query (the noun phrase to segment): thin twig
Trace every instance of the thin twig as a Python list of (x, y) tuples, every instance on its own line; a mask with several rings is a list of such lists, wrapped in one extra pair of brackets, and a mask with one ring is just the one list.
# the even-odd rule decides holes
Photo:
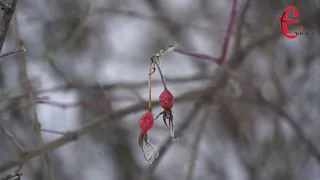
[(153, 62), (150, 62), (149, 70), (148, 79), (148, 108), (149, 112), (152, 112), (152, 106), (151, 102), (152, 104), (151, 100), (152, 102), (152, 97), (151, 92), (152, 94), (151, 89), (151, 81), (153, 66)]
[(164, 90), (167, 90), (167, 88), (164, 76), (163, 75), (162, 71), (158, 62), (159, 61), (154, 61), (154, 62), (156, 65), (159, 72), (162, 83)]
[(167, 49), (163, 50), (160, 50), (160, 52), (151, 57), (152, 66), (154, 64), (156, 64), (156, 66), (159, 72), (161, 79), (161, 80), (164, 90), (167, 90), (167, 88), (164, 76), (163, 75), (160, 65), (160, 57), (161, 57), (169, 53), (170, 52), (174, 51), (177, 47), (177, 45), (170, 45)]
[[(7, 53), (1, 54), (0, 55), (0, 59), (14, 54), (21, 52), (25, 52), (26, 50), (26, 49), (22, 47), (23, 48), (14, 49), (16, 50)], [(1, 62), (3, 62), (3, 60), (0, 61)]]
[(216, 62), (216, 64), (219, 58), (216, 58), (209, 55), (199, 53), (187, 52), (180, 48), (176, 48), (174, 51), (178, 53), (193, 57), (200, 59), (207, 60), (209, 60), (211, 62)]

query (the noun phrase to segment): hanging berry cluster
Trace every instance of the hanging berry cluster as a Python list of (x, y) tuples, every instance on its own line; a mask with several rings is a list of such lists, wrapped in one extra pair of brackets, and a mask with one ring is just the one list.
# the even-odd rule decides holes
[[(155, 120), (161, 115), (162, 115), (164, 123), (169, 129), (171, 134), (172, 139), (174, 142), (174, 131), (173, 118), (172, 109), (174, 102), (174, 97), (167, 87), (165, 81), (163, 74), (160, 67), (160, 57), (174, 50), (175, 46), (171, 46), (165, 51), (161, 50), (158, 54), (152, 56), (149, 68), (148, 81), (148, 111), (143, 114), (140, 119), (140, 130), (138, 144), (144, 155), (144, 158), (149, 162), (153, 162), (159, 155), (158, 151), (154, 147), (149, 141), (147, 136), (147, 132), (152, 128)], [(157, 115), (155, 119), (152, 112), (151, 93), (151, 76), (156, 70), (157, 69), (160, 75), (164, 91), (160, 94), (159, 99), (160, 105), (163, 109), (163, 111)], [(154, 152), (155, 156), (148, 157), (149, 155), (150, 147)], [(144, 142), (145, 143), (148, 151), (145, 153), (143, 146)]]

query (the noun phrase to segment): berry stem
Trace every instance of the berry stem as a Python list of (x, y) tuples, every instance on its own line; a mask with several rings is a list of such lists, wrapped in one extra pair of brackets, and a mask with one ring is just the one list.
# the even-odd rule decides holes
[(148, 108), (149, 112), (152, 112), (152, 104), (151, 100), (152, 102), (151, 95), (151, 79), (153, 67), (153, 63), (151, 61), (149, 69), (148, 84)]
[[(167, 90), (167, 85), (166, 87), (165, 79), (162, 72), (159, 64), (158, 61), (154, 61), (154, 62), (156, 65), (160, 75), (164, 90)], [(156, 58), (158, 58), (157, 56)]]

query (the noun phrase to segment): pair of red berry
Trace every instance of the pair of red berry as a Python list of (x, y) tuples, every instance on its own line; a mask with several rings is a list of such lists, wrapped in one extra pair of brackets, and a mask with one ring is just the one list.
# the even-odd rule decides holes
[[(172, 94), (169, 90), (166, 89), (160, 94), (159, 99), (160, 106), (164, 109), (156, 118), (156, 119), (161, 115), (163, 115), (163, 119), (164, 123), (171, 131), (171, 136), (174, 137), (173, 126), (173, 120), (172, 109), (174, 102), (174, 98)], [(147, 112), (143, 114), (140, 119), (140, 126), (141, 132), (146, 132), (152, 128), (155, 120), (152, 112)], [(169, 121), (169, 125), (168, 127), (166, 120), (168, 119)]]
[[(145, 159), (150, 162), (151, 162), (156, 158), (157, 158), (159, 154), (155, 148), (153, 146), (148, 140), (147, 136), (147, 132), (152, 128), (154, 124), (154, 120), (155, 120), (161, 115), (163, 115), (163, 119), (164, 123), (170, 130), (173, 141), (174, 139), (174, 131), (172, 109), (174, 102), (174, 98), (172, 94), (169, 90), (165, 89), (160, 95), (159, 98), (160, 106), (164, 109), (155, 119), (153, 113), (149, 111), (143, 114), (140, 119), (140, 128), (139, 141), (139, 145), (144, 154)], [(150, 147), (154, 150), (156, 154), (155, 158), (150, 157), (150, 158), (145, 157), (149, 155), (149, 147)], [(148, 148), (148, 152), (146, 156), (143, 149), (143, 148), (143, 143), (144, 141)], [(166, 121), (168, 119), (169, 123), (169, 127)]]
[[(164, 78), (161, 71), (160, 67), (158, 63), (159, 57), (155, 56), (154, 55), (151, 59), (150, 69), (149, 74), (149, 111), (143, 114), (140, 119), (140, 130), (141, 128), (139, 135), (139, 145), (144, 154), (144, 157), (147, 161), (152, 162), (159, 154), (155, 148), (153, 146), (148, 140), (147, 136), (147, 132), (153, 127), (154, 123), (155, 120), (161, 115), (163, 115), (163, 119), (164, 123), (170, 130), (173, 141), (174, 139), (174, 133), (173, 118), (172, 109), (174, 102), (174, 98), (171, 92), (167, 89)], [(159, 99), (159, 103), (163, 110), (162, 112), (158, 114), (156, 118), (154, 118), (154, 116), (152, 112), (151, 103), (151, 75), (155, 71), (154, 64), (156, 65), (160, 74), (164, 89), (164, 91), (160, 94)], [(148, 158), (145, 156), (149, 156), (149, 151), (150, 147), (155, 151), (156, 155), (153, 159), (152, 157)], [(143, 149), (143, 143), (145, 143), (148, 149), (148, 151), (147, 155), (145, 153)], [(169, 124), (168, 126), (167, 121), (167, 119)], [(152, 70), (153, 68), (153, 72), (151, 72)]]

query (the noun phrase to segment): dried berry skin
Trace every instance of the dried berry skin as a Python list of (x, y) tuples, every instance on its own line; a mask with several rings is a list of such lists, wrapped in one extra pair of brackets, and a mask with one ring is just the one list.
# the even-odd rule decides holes
[(140, 119), (140, 128), (142, 133), (144, 133), (151, 129), (154, 123), (154, 117), (152, 112), (147, 112), (143, 114)]
[(169, 90), (165, 90), (160, 94), (159, 98), (160, 104), (162, 108), (167, 109), (171, 109), (173, 106), (174, 102), (174, 98), (172, 94)]

